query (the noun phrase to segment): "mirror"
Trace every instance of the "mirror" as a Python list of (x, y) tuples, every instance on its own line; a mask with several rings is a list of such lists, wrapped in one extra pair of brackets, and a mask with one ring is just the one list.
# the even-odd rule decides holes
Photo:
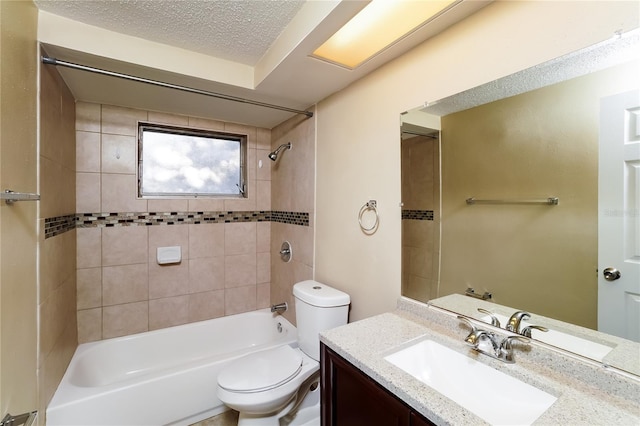
[[(463, 294), (471, 287), (476, 297), (489, 294), (494, 305), (532, 312), (532, 322), (538, 316), (574, 325), (569, 331), (593, 338), (598, 325), (598, 152), (600, 98), (640, 88), (638, 31), (580, 51), (402, 114), (402, 200), (403, 206), (402, 235), (402, 295), (425, 302), (453, 294)], [(469, 197), (499, 202), (487, 204), (466, 204)], [(558, 205), (543, 203), (549, 197), (559, 197)], [(462, 314), (480, 318), (474, 308)], [(617, 367), (631, 371), (636, 368), (623, 363)], [(413, 155), (426, 155), (425, 159), (415, 159)], [(465, 298), (482, 304), (483, 300)], [(440, 161), (433, 159), (439, 151)]]

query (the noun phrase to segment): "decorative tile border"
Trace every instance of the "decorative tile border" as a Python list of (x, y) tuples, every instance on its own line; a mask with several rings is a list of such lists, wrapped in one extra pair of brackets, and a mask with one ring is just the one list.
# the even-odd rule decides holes
[(76, 225), (76, 215), (66, 215), (62, 216), (47, 218), (45, 220), (45, 239), (58, 235), (71, 230), (75, 229)]
[(269, 221), (271, 212), (265, 211), (252, 211), (248, 212), (157, 212), (129, 213), (86, 213), (77, 215), (77, 228), (100, 227), (137, 226), (171, 225), (188, 224), (217, 223), (246, 222), (256, 222)]
[(275, 211), (271, 211), (271, 221), (281, 223), (298, 225), (305, 226), (309, 226), (309, 213), (305, 212), (295, 212)]
[(81, 213), (77, 214), (45, 219), (45, 239), (78, 228), (137, 226), (175, 225), (186, 224), (221, 223), (248, 222), (265, 222), (269, 221), (304, 226), (309, 226), (309, 212), (257, 211), (231, 211), (223, 212), (215, 211), (213, 212), (136, 212), (114, 213)]
[(434, 220), (434, 214), (433, 210), (406, 210), (402, 209), (402, 220)]

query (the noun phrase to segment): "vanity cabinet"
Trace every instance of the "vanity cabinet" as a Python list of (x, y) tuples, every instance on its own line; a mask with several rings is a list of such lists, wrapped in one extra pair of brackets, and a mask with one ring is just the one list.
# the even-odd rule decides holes
[(399, 399), (325, 345), (321, 343), (321, 412), (322, 426), (429, 426), (434, 424), (412, 409)]

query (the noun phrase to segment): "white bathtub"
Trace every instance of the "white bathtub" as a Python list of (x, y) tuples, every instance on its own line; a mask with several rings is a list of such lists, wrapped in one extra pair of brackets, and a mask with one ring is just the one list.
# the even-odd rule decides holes
[(46, 411), (47, 426), (88, 425), (187, 425), (221, 413), (227, 409), (216, 396), (217, 374), (230, 361), (251, 352), (285, 344), (296, 346), (296, 329), (287, 320), (264, 309), (257, 311), (96, 342), (79, 345), (65, 374)]

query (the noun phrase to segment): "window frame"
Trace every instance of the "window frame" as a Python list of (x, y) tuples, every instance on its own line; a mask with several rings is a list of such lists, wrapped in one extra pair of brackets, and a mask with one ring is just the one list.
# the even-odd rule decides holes
[[(139, 121), (137, 125), (138, 129), (137, 136), (136, 163), (137, 195), (137, 199), (199, 199), (203, 198), (216, 199), (243, 199), (248, 198), (247, 193), (247, 152), (248, 148), (247, 135), (227, 132), (180, 126), (161, 124), (144, 121)], [(143, 154), (144, 144), (143, 135), (146, 129), (156, 132), (186, 136), (202, 137), (222, 140), (235, 141), (240, 144), (240, 149), (239, 182), (235, 185), (239, 188), (237, 193), (205, 193), (189, 192), (179, 193), (165, 192), (143, 193)]]

